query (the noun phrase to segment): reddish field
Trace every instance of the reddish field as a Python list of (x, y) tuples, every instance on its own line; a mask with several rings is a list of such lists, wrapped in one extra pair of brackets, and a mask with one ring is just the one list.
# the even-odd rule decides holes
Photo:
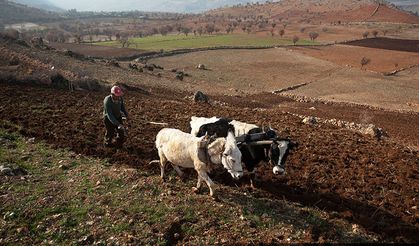
[(412, 52), (417, 54), (419, 51), (419, 40), (404, 40), (400, 39), (380, 38), (374, 38), (372, 39), (366, 39), (348, 42), (345, 44), (349, 45), (365, 47), (383, 49), (401, 51)]
[[(360, 62), (364, 56), (372, 60), (364, 68), (371, 71), (382, 72), (390, 72), (396, 70), (413, 66), (419, 64), (419, 53), (417, 52), (396, 51), (390, 50), (384, 50), (381, 48), (374, 48), (372, 44), (370, 47), (358, 47), (365, 45), (360, 45), (357, 47), (348, 45), (333, 45), (335, 46), (313, 47), (294, 47), (289, 49), (294, 50), (306, 55), (318, 58), (323, 60), (330, 61), (339, 65), (347, 65), (354, 67), (361, 68)], [(356, 41), (351, 44), (355, 45)], [(359, 44), (363, 44), (360, 40)]]
[(95, 57), (114, 58), (125, 57), (129, 57), (139, 55), (146, 52), (138, 49), (123, 48), (119, 48), (103, 46), (95, 45), (82, 44), (68, 43), (50, 43), (49, 45), (54, 48), (58, 50), (70, 50), (76, 53), (86, 56)]
[[(353, 132), (326, 125), (315, 127), (302, 124), (301, 119), (282, 113), (282, 109), (260, 110), (255, 111), (249, 108), (252, 104), (242, 103), (245, 98), (230, 97), (227, 101), (236, 107), (201, 104), (196, 104), (184, 99), (185, 94), (162, 90), (153, 90), (153, 94), (145, 94), (137, 92), (127, 92), (126, 103), (131, 114), (130, 137), (126, 144), (126, 148), (119, 151), (102, 148), (103, 127), (101, 120), (101, 108), (102, 98), (108, 93), (88, 92), (68, 92), (36, 87), (28, 87), (3, 84), (3, 89), (0, 93), (0, 105), (1, 127), (19, 131), (25, 135), (49, 142), (59, 148), (69, 148), (81, 154), (109, 158), (111, 162), (130, 165), (142, 169), (151, 169), (158, 173), (158, 166), (148, 166), (148, 162), (157, 157), (153, 146), (154, 138), (161, 126), (149, 125), (148, 121), (166, 122), (172, 127), (187, 131), (189, 118), (194, 115), (205, 116), (224, 116), (262, 125), (270, 122), (274, 128), (279, 129), (281, 136), (290, 138), (299, 143), (298, 149), (293, 150), (287, 161), (287, 175), (280, 177), (272, 177), (270, 168), (264, 164), (257, 173), (261, 179), (257, 184), (272, 199), (285, 199), (298, 202), (308, 206), (316, 206), (337, 216), (362, 226), (369, 231), (377, 233), (387, 240), (417, 242), (419, 238), (417, 202), (418, 184), (418, 152), (412, 151), (398, 143), (382, 141)], [(226, 185), (235, 185), (227, 176), (219, 174), (214, 179)], [(264, 97), (259, 96), (259, 105), (263, 107)], [(416, 124), (417, 118), (413, 117), (408, 124)]]

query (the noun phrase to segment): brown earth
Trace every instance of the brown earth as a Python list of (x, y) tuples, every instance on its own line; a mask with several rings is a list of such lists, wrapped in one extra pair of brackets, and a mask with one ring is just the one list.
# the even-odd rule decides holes
[(66, 43), (49, 43), (48, 45), (58, 50), (70, 50), (78, 54), (83, 55), (87, 57), (94, 57), (113, 58), (130, 57), (138, 55), (145, 53), (146, 52), (138, 49), (122, 48), (108, 47), (104, 46), (84, 44)]
[(348, 42), (345, 44), (348, 45), (358, 46), (365, 47), (383, 49), (401, 51), (412, 52), (417, 54), (419, 51), (419, 40), (404, 40), (400, 39), (380, 38), (375, 38), (371, 39), (365, 39)]
[(361, 47), (357, 47), (346, 45), (332, 45), (334, 46), (312, 47), (300, 47), (290, 48), (290, 50), (294, 50), (306, 55), (329, 61), (342, 66), (348, 65), (357, 68), (361, 68), (361, 61), (364, 56), (370, 59), (370, 63), (366, 65), (364, 68), (370, 71), (374, 71), (383, 73), (411, 67), (419, 64), (419, 53), (417, 52), (396, 51), (390, 50), (384, 50), (381, 48), (370, 47), (372, 48)]
[[(101, 79), (108, 83), (125, 82), (131, 86), (124, 97), (130, 114), (129, 137), (122, 151), (102, 147), (104, 128), (102, 124), (102, 101), (108, 92), (94, 91), (75, 91), (71, 92), (27, 85), (15, 85), (16, 81), (9, 78), (9, 83), (3, 83), (0, 95), (0, 127), (16, 131), (39, 140), (44, 140), (58, 148), (68, 148), (78, 153), (108, 159), (113, 163), (124, 164), (158, 173), (158, 167), (148, 165), (149, 161), (158, 158), (154, 146), (154, 138), (161, 127), (148, 122), (166, 122), (170, 126), (187, 132), (190, 116), (222, 116), (260, 125), (269, 124), (280, 132), (280, 136), (289, 138), (300, 144), (291, 153), (287, 160), (287, 176), (272, 176), (270, 166), (262, 164), (258, 171), (260, 193), (255, 193), (271, 199), (285, 199), (320, 208), (352, 223), (358, 224), (370, 232), (379, 234), (385, 241), (417, 242), (419, 233), (417, 202), (419, 188), (418, 177), (419, 152), (406, 146), (415, 145), (419, 142), (418, 129), (419, 116), (417, 112), (402, 113), (345, 104), (302, 103), (274, 94), (263, 92), (267, 87), (247, 93), (225, 91), (229, 88), (240, 88), (239, 84), (235, 86), (227, 85), (221, 81), (214, 83), (194, 79), (194, 74), (183, 81), (174, 80), (169, 71), (159, 69), (160, 77), (153, 73), (141, 73), (122, 67), (106, 66), (102, 63), (78, 60), (55, 52), (39, 50), (35, 52), (26, 48), (9, 44), (2, 47), (3, 59), (17, 58), (20, 67), (18, 73), (23, 74), (29, 69), (35, 69), (39, 63), (46, 74), (53, 63), (58, 71), (69, 73), (80, 68), (91, 77)], [(389, 132), (390, 138), (381, 140), (327, 124), (312, 126), (301, 123), (301, 119), (287, 112), (366, 123), (375, 123)], [(214, 100), (209, 104), (195, 104), (188, 98), (192, 92), (203, 86)], [(219, 172), (213, 179), (227, 186), (235, 185), (227, 175)], [(218, 53), (216, 61), (227, 65), (229, 60)], [(297, 55), (293, 58), (303, 63), (308, 59)], [(247, 56), (257, 58), (261, 54), (250, 52)], [(230, 68), (242, 69), (241, 64), (233, 64)], [(242, 74), (252, 72), (249, 68), (240, 70)], [(291, 58), (288, 67), (296, 69), (292, 62)], [(332, 63), (323, 63), (325, 69)], [(406, 75), (406, 84), (412, 78)], [(277, 69), (281, 69), (282, 64), (278, 62)], [(348, 76), (355, 73), (349, 69)], [(307, 62), (307, 72), (311, 68)], [(245, 178), (241, 186), (247, 183)], [(259, 68), (265, 67), (260, 63)]]
[[(392, 240), (414, 242), (418, 240), (418, 213), (417, 209), (418, 175), (418, 152), (412, 151), (398, 143), (382, 141), (353, 132), (326, 125), (314, 127), (300, 123), (300, 119), (283, 113), (279, 110), (266, 111), (244, 108), (191, 103), (183, 99), (184, 95), (171, 91), (160, 90), (148, 95), (136, 92), (126, 92), (126, 103), (130, 111), (129, 139), (123, 150), (119, 151), (102, 147), (103, 128), (101, 120), (101, 102), (106, 93), (57, 91), (45, 88), (19, 86), (4, 84), (0, 99), (1, 127), (19, 131), (26, 136), (44, 140), (60, 148), (69, 148), (81, 154), (107, 158), (112, 162), (131, 165), (138, 168), (152, 169), (158, 174), (158, 167), (146, 164), (157, 157), (153, 143), (160, 126), (147, 124), (151, 121), (166, 122), (169, 126), (187, 131), (189, 118), (194, 115), (205, 116), (223, 116), (259, 124), (270, 122), (274, 128), (280, 129), (281, 136), (290, 138), (299, 144), (298, 148), (293, 150), (287, 161), (287, 175), (279, 177), (272, 176), (270, 168), (263, 164), (258, 173), (260, 180), (257, 185), (268, 193), (270, 198), (297, 201), (307, 206), (316, 206), (327, 211), (337, 213), (339, 218), (344, 218), (384, 237)], [(223, 175), (214, 179), (227, 185), (234, 185), (227, 176)], [(244, 99), (229, 98), (238, 105)], [(259, 101), (263, 102), (262, 96)]]

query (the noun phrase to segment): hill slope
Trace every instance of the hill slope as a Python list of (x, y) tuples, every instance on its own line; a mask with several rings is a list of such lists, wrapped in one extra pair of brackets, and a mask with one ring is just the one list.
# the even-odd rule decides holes
[(339, 1), (333, 0), (284, 0), (279, 2), (241, 6), (237, 5), (229, 8), (218, 9), (206, 12), (209, 14), (219, 15), (240, 16), (262, 16), (270, 18), (274, 18), (289, 22), (295, 22), (299, 23), (304, 22), (308, 23), (313, 22), (363, 22), (367, 21), (376, 22), (382, 22), (405, 23), (419, 24), (419, 17), (390, 5), (391, 4), (379, 3), (374, 0), (343, 0)]
[(15, 2), (23, 5), (27, 5), (27, 6), (45, 10), (52, 11), (64, 11), (47, 0), (12, 0), (10, 1)]
[(35, 8), (34, 8), (4, 0), (0, 0), (0, 23), (10, 24), (22, 22), (42, 22), (56, 20), (60, 19), (59, 15), (55, 13)]

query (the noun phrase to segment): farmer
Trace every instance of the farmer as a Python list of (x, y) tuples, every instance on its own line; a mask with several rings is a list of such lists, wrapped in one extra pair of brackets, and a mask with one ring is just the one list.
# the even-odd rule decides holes
[(113, 86), (111, 89), (111, 94), (105, 97), (104, 102), (104, 110), (103, 112), (104, 122), (106, 129), (104, 143), (106, 147), (113, 147), (112, 140), (117, 132), (116, 142), (115, 146), (118, 148), (121, 148), (125, 139), (124, 132), (125, 134), (125, 129), (123, 125), (122, 116), (122, 112), (128, 120), (128, 115), (124, 103), (122, 96), (124, 94), (119, 86)]

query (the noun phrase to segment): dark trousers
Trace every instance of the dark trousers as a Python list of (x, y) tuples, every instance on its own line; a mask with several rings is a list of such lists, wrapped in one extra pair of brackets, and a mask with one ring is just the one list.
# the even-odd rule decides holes
[[(106, 129), (105, 137), (104, 141), (106, 145), (111, 145), (112, 143), (113, 138), (117, 135), (116, 138), (116, 145), (117, 147), (121, 147), (125, 140), (124, 131), (123, 129), (118, 129), (118, 126), (114, 125), (107, 117), (104, 117), (104, 122)], [(123, 117), (117, 119), (117, 120), (122, 123), (122, 118)]]

